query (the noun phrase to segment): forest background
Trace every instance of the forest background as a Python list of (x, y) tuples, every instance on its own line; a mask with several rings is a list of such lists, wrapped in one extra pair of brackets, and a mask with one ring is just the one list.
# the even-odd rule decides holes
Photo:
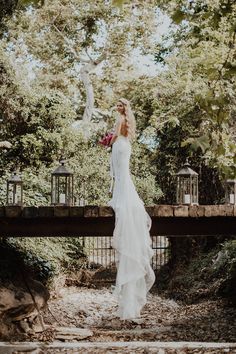
[[(130, 99), (137, 123), (137, 138), (133, 146), (131, 170), (139, 193), (146, 205), (175, 202), (175, 174), (188, 157), (191, 165), (199, 175), (199, 198), (201, 204), (224, 203), (224, 179), (236, 177), (236, 74), (236, 3), (232, 0), (177, 1), (153, 0), (144, 1), (66, 0), (37, 1), (23, 0), (1, 1), (0, 90), (1, 140), (11, 141), (12, 149), (0, 151), (0, 202), (6, 204), (6, 180), (17, 166), (21, 172), (24, 185), (24, 201), (26, 205), (50, 205), (50, 175), (63, 155), (75, 176), (75, 194), (77, 203), (84, 198), (88, 204), (105, 205), (109, 199), (109, 152), (97, 144), (99, 138), (113, 127), (114, 121), (114, 106), (119, 97)], [(75, 240), (55, 239), (10, 239), (6, 243), (26, 253), (31, 262), (36, 259), (46, 277), (77, 257), (80, 246)], [(135, 56), (153, 59), (153, 74), (145, 75), (142, 69), (142, 59), (138, 66)], [(159, 30), (164, 20), (169, 24), (164, 34)]]

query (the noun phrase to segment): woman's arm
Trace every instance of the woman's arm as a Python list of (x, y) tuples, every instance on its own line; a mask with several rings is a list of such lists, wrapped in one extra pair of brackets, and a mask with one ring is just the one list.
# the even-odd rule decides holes
[(121, 127), (122, 121), (120, 117), (117, 120), (115, 127), (114, 133), (109, 145), (111, 146), (115, 141), (120, 134)]

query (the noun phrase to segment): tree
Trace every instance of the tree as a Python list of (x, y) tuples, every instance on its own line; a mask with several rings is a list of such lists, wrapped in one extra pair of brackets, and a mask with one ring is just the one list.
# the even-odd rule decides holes
[[(43, 7), (21, 13), (12, 20), (7, 23), (8, 29), (8, 36), (6, 40), (6, 47), (11, 43), (12, 52), (16, 58), (31, 57), (34, 62), (38, 62), (37, 71), (35, 67), (36, 80), (43, 85), (47, 84), (50, 88), (55, 87), (68, 93), (68, 88), (72, 90), (75, 97), (83, 104), (83, 97), (85, 93), (86, 101), (83, 117), (84, 122), (91, 120), (94, 106), (94, 93), (90, 77), (92, 72), (95, 72), (98, 65), (108, 65), (112, 68), (122, 66), (134, 47), (141, 46), (143, 50), (149, 50), (151, 43), (150, 36), (155, 18), (153, 11), (154, 3), (147, 7), (141, 1), (137, 2), (139, 8), (135, 13), (131, 4), (126, 6), (120, 11), (103, 1), (68, 0), (64, 1), (55, 0), (46, 2)], [(81, 80), (84, 86), (83, 90)]]
[[(185, 124), (187, 115), (189, 123), (192, 119), (192, 132), (182, 140), (182, 147), (190, 145), (193, 151), (200, 151), (205, 163), (220, 170), (221, 175), (234, 177), (236, 173), (235, 114), (235, 70), (236, 66), (235, 57), (235, 45), (236, 31), (235, 22), (236, 6), (234, 1), (223, 1), (215, 2), (211, 0), (205, 0), (204, 2), (196, 1), (158, 1), (159, 6), (169, 14), (177, 26), (174, 36), (169, 48), (169, 54), (165, 60), (167, 70), (162, 76), (170, 91), (160, 92), (162, 106), (159, 111), (159, 119), (157, 126), (165, 121), (169, 122), (173, 121), (179, 125)], [(167, 50), (168, 44), (163, 49)]]

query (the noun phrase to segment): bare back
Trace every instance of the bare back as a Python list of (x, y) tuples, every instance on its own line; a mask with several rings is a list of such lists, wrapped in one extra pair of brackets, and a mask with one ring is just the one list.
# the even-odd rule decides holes
[(121, 120), (120, 133), (120, 135), (122, 135), (126, 137), (128, 136), (129, 131), (128, 127), (128, 123), (126, 119), (127, 118), (123, 118), (122, 116)]

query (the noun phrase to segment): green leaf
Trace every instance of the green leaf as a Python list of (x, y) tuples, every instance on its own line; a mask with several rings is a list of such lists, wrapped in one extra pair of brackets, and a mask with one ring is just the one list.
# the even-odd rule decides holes
[(122, 8), (125, 1), (126, 0), (112, 0), (112, 5), (117, 7)]
[(204, 135), (198, 138), (189, 138), (184, 141), (181, 143), (181, 147), (184, 147), (188, 145), (191, 145), (191, 148), (195, 151), (199, 149), (200, 148), (203, 153), (210, 147), (210, 144), (209, 139), (207, 135)]
[(44, 4), (44, 0), (19, 0), (18, 3), (18, 7), (26, 7), (30, 5), (42, 6)]
[(177, 24), (180, 24), (185, 18), (185, 13), (179, 9), (177, 9), (172, 15), (172, 17), (171, 15), (173, 21)]
[(181, 142), (181, 147), (184, 147), (188, 145), (193, 144), (194, 140), (194, 138), (189, 138)]

